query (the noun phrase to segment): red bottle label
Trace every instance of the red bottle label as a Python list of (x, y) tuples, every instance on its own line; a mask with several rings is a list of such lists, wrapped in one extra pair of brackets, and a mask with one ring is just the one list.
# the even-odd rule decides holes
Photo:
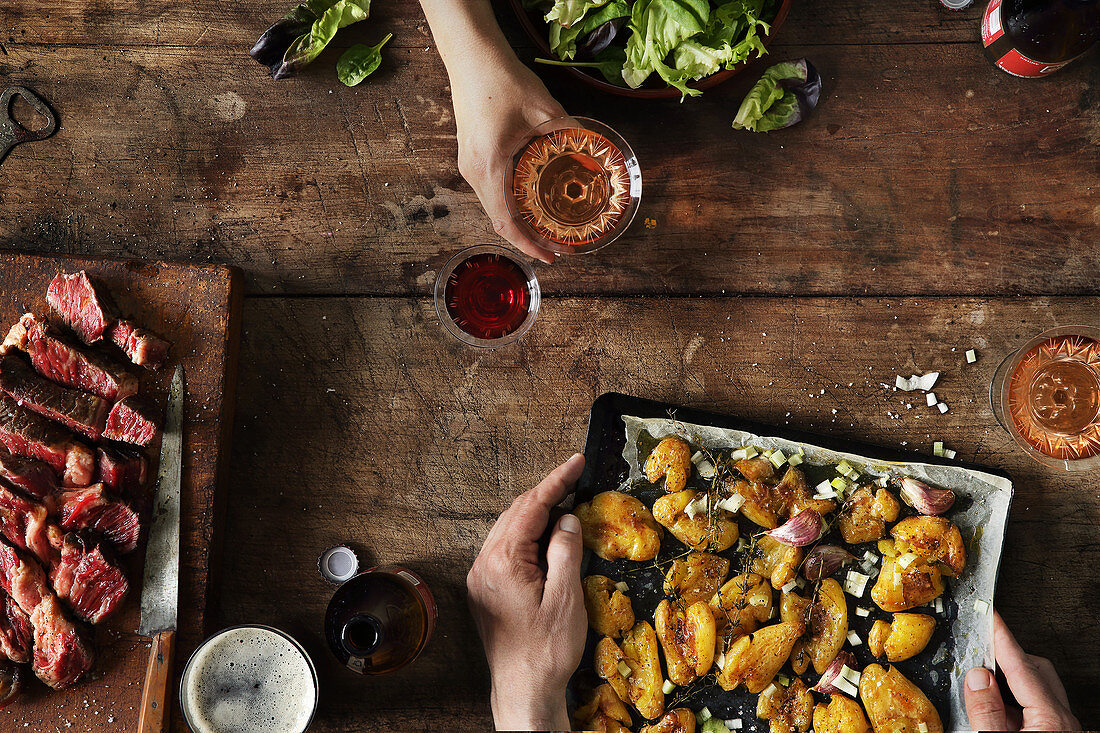
[(1011, 45), (1002, 26), (1001, 9), (1002, 0), (991, 0), (984, 13), (981, 25), (981, 35), (983, 46), (994, 51), (995, 65), (1010, 74), (1021, 77), (1038, 78), (1051, 74), (1068, 64), (1071, 60), (1055, 63), (1046, 63), (1033, 60), (1023, 55)]

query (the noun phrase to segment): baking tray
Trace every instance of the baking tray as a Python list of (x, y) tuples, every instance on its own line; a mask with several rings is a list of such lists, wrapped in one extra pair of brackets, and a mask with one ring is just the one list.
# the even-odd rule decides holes
[[(628, 481), (629, 467), (623, 456), (627, 441), (623, 417), (667, 418), (673, 415), (678, 422), (753, 433), (845, 453), (852, 453), (884, 463), (906, 463), (959, 468), (981, 472), (1010, 481), (1010, 476), (999, 469), (797, 430), (618, 393), (605, 393), (596, 399), (591, 409), (584, 453), (587, 463), (576, 488), (575, 503), (583, 503), (602, 491), (619, 488)], [(920, 687), (938, 709), (946, 730), (966, 727), (966, 721), (952, 719), (951, 679), (966, 671), (954, 668), (954, 636), (950, 633), (959, 611), (950, 590), (944, 597), (946, 623), (938, 623), (932, 639), (921, 654), (897, 664), (902, 673)], [(639, 569), (640, 564), (624, 560), (606, 561), (586, 549), (581, 576), (597, 573), (617, 579), (629, 570), (630, 595), (637, 619), (652, 622), (653, 612), (662, 597), (663, 572), (657, 568)], [(741, 718), (746, 731), (767, 731), (767, 722), (755, 718), (756, 695), (741, 689), (729, 692), (715, 686), (700, 689), (681, 705), (697, 711), (705, 706), (720, 719)], [(570, 685), (570, 709), (580, 702), (574, 691), (602, 682), (592, 672), (592, 658), (599, 636), (589, 628), (584, 657)], [(849, 602), (849, 628), (865, 639), (874, 620), (890, 617), (870, 600), (869, 591), (860, 605), (871, 609), (870, 617), (858, 617), (852, 612), (855, 604)], [(630, 492), (648, 505), (665, 492), (661, 488), (642, 488)], [(845, 647), (854, 653), (861, 668), (875, 661), (864, 643), (855, 648)], [(679, 543), (664, 541), (658, 563), (682, 551)], [(812, 669), (802, 677), (810, 686), (817, 681)], [(733, 548), (720, 554), (731, 558), (736, 555)], [(672, 696), (666, 696), (666, 709), (671, 709)], [(746, 526), (756, 527), (742, 519), (743, 537)], [(738, 572), (734, 563), (730, 575)], [(637, 724), (639, 715), (631, 710)]]

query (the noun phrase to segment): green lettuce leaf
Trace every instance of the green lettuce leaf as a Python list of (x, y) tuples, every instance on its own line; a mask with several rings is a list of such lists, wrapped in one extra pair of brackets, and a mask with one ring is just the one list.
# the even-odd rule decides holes
[(309, 32), (296, 39), (289, 47), (284, 57), (283, 65), (285, 72), (283, 76), (296, 72), (316, 59), (341, 28), (366, 19), (369, 15), (370, 0), (339, 0), (321, 14), (320, 18), (313, 24)]
[(585, 17), (582, 27), (582, 34), (587, 34), (607, 22), (619, 18), (631, 17), (630, 5), (624, 0), (616, 0), (600, 8), (590, 15)]
[(556, 23), (569, 28), (574, 26), (591, 10), (606, 5), (610, 0), (556, 0), (544, 19), (549, 23)]
[(349, 48), (341, 57), (336, 65), (337, 75), (341, 82), (350, 87), (358, 85), (378, 68), (381, 62), (381, 48), (392, 38), (392, 34), (387, 34), (377, 46), (370, 46), (363, 44), (356, 44)]
[(805, 58), (796, 61), (779, 63), (769, 68), (745, 97), (733, 121), (733, 128), (764, 132), (784, 128), (796, 124), (806, 117), (816, 106), (819, 100), (821, 88), (821, 78), (815, 67)]
[(559, 59), (570, 60), (575, 57), (577, 48), (577, 40), (582, 31), (582, 26), (578, 24), (570, 28), (564, 27), (555, 22), (550, 24), (549, 41), (550, 49)]
[(699, 93), (684, 86), (687, 76), (664, 63), (667, 56), (682, 42), (703, 31), (709, 22), (710, 6), (708, 0), (636, 0), (633, 6), (629, 26), (632, 32), (627, 42), (623, 78), (627, 85), (633, 88), (639, 87), (655, 71), (669, 84), (681, 90), (683, 95)]

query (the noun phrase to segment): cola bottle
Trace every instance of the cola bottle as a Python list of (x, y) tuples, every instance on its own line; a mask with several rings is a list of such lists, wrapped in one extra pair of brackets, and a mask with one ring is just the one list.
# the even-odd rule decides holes
[(1060, 69), (1086, 53), (1100, 39), (1100, 0), (991, 0), (983, 16), (981, 27), (981, 38), (986, 53), (996, 66), (1012, 75), (1031, 78), (1043, 77)]

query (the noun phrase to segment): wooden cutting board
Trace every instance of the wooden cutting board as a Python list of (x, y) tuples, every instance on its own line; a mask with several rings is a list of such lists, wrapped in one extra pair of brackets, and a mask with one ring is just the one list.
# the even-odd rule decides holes
[[(142, 381), (142, 391), (164, 407), (173, 365), (183, 363), (188, 390), (184, 416), (184, 452), (181, 523), (181, 562), (177, 671), (207, 632), (211, 558), (217, 551), (218, 526), (223, 504), (217, 489), (227, 466), (232, 426), (242, 303), (241, 275), (230, 267), (16, 254), (0, 250), (0, 327), (5, 331), (24, 312), (48, 313), (46, 287), (58, 271), (75, 272), (83, 269), (108, 285), (123, 313), (172, 342), (169, 365), (158, 373), (134, 366)], [(46, 732), (136, 731), (149, 641), (137, 636), (144, 544), (122, 560), (132, 587), (121, 613), (95, 628), (98, 661), (90, 678), (68, 690), (54, 692), (38, 682), (30, 672), (29, 694), (0, 712), (0, 730)], [(160, 446), (149, 448), (153, 485)]]

